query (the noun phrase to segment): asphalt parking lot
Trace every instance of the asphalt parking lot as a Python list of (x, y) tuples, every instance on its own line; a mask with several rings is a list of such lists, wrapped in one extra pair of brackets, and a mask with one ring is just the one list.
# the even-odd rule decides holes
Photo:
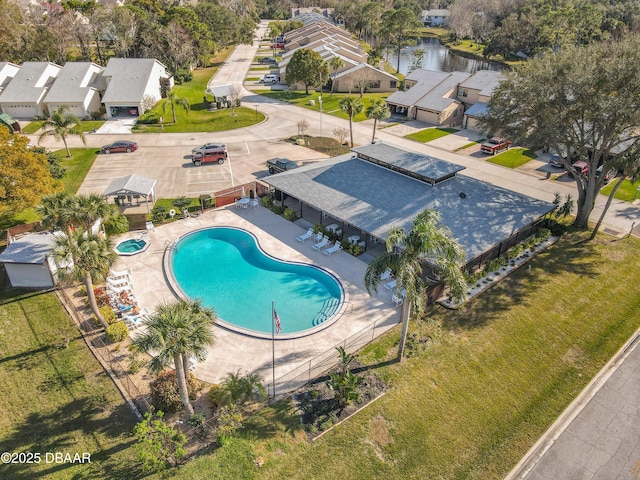
[(126, 138), (139, 142), (140, 146), (135, 153), (99, 154), (83, 183), (79, 193), (103, 193), (109, 184), (115, 179), (134, 174), (158, 180), (155, 189), (157, 198), (173, 198), (184, 195), (194, 197), (228, 188), (235, 184), (245, 183), (268, 175), (266, 164), (267, 159), (278, 157), (291, 159), (301, 165), (325, 159), (326, 155), (280, 140), (226, 143), (230, 159), (222, 165), (210, 164), (195, 167), (192, 162), (191, 149), (207, 142), (225, 142), (221, 135), (187, 134), (164, 134), (162, 145), (152, 143), (150, 137), (130, 135)]

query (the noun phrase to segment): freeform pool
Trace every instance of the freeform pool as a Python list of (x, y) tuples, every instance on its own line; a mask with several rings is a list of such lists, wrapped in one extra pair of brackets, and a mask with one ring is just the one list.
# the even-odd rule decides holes
[(280, 321), (281, 334), (288, 337), (304, 335), (329, 324), (331, 319), (342, 305), (343, 288), (334, 276), (322, 269), (311, 265), (284, 261), (272, 257), (262, 251), (255, 237), (247, 231), (230, 227), (216, 227), (193, 232), (181, 238), (174, 246), (169, 264), (179, 288), (187, 296), (200, 299), (204, 305), (214, 308), (223, 324), (240, 331), (262, 337), (272, 335), (272, 299)]
[(143, 252), (149, 247), (149, 242), (145, 240), (141, 239), (130, 239), (117, 243), (116, 250), (119, 255), (128, 256)]

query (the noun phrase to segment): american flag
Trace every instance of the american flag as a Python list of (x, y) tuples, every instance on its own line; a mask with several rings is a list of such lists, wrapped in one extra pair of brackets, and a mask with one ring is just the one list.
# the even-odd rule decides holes
[(281, 330), (281, 325), (279, 317), (274, 306), (273, 311), (273, 315), (275, 323), (276, 329), (276, 333), (278, 333), (279, 334)]

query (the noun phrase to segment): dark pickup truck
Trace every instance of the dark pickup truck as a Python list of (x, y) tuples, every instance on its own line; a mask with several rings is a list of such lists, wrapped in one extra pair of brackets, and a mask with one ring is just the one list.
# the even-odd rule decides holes
[(281, 158), (275, 158), (267, 160), (267, 167), (270, 174), (273, 174), (282, 172), (297, 168), (297, 164), (289, 160)]
[(481, 144), (481, 152), (490, 154), (494, 155), (501, 152), (509, 149), (511, 145), (511, 141), (503, 138), (497, 137), (492, 137), (485, 142)]

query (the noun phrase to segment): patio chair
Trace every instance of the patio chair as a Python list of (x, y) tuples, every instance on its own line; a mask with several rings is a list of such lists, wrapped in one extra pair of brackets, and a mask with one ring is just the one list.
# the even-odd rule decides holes
[(384, 287), (389, 290), (393, 290), (397, 285), (397, 281), (395, 279), (385, 284), (384, 283)]
[(393, 276), (392, 272), (388, 267), (380, 276), (380, 280), (387, 280)]
[(340, 251), (341, 249), (342, 251), (342, 247), (341, 243), (336, 241), (334, 245), (332, 247), (326, 248), (323, 252), (324, 254), (329, 255)]
[(314, 236), (313, 229), (311, 228), (309, 228), (307, 232), (303, 234), (298, 236), (296, 239), (298, 241), (303, 242), (308, 239), (313, 237)]
[(250, 201), (250, 206), (253, 208), (257, 208), (259, 205), (259, 201), (255, 198)]
[(392, 294), (392, 302), (397, 306), (401, 305), (405, 300), (406, 294), (406, 290), (403, 289), (400, 295), (395, 294)]
[(327, 246), (329, 241), (329, 239), (327, 236), (323, 236), (322, 240), (321, 240), (317, 243), (313, 244), (312, 246), (315, 250), (319, 250)]

